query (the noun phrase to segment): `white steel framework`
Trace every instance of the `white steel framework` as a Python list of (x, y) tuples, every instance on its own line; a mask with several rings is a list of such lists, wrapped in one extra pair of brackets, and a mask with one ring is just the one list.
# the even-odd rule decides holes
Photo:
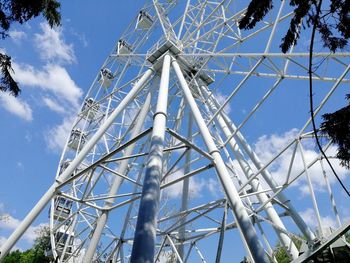
[[(149, 0), (120, 38), (102, 66), (86, 96), (62, 155), (54, 183), (0, 249), (2, 260), (46, 205), (51, 202), (50, 219), (52, 254), (57, 262), (234, 262), (245, 259), (250, 262), (277, 262), (275, 246), (279, 245), (293, 262), (306, 262), (311, 259), (329, 263), (328, 258), (349, 260), (350, 251), (343, 237), (350, 226), (336, 205), (342, 202), (338, 188), (322, 156), (315, 150), (313, 133), (308, 112), (308, 55), (302, 43), (285, 54), (279, 52), (278, 44), (290, 20), (293, 11), (282, 1), (276, 1), (274, 10), (251, 31), (240, 31), (238, 22), (245, 12), (246, 2), (229, 0), (225, 1), (188, 0), (184, 1)], [(347, 91), (349, 66), (349, 52), (331, 53), (320, 51), (313, 55), (319, 69), (312, 76), (317, 88), (315, 98), (318, 104), (314, 115), (319, 124), (322, 114), (337, 109), (333, 106)], [(334, 148), (327, 137), (321, 136), (324, 150), (335, 165)], [(323, 217), (332, 218), (335, 222), (330, 230)], [(315, 225), (305, 215), (305, 211), (315, 217)], [(286, 133), (284, 141), (275, 133)], [(342, 248), (341, 252), (335, 252), (334, 246)], [(346, 171), (340, 176), (346, 180)]]

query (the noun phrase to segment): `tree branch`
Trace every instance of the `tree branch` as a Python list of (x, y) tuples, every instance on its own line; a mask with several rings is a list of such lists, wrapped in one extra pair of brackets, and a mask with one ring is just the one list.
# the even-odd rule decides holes
[(317, 130), (314, 117), (313, 102), (313, 93), (312, 66), (314, 42), (315, 35), (318, 24), (319, 18), (321, 11), (322, 0), (320, 0), (317, 5), (316, 8), (316, 13), (313, 19), (314, 19), (313, 24), (311, 38), (309, 54), (309, 65), (308, 69), (309, 79), (309, 86), (310, 108), (310, 112), (312, 123), (312, 125), (314, 133), (317, 146), (327, 162), (336, 178), (342, 187), (349, 197), (350, 197), (350, 193), (349, 192), (337, 174), (334, 168), (323, 150), (321, 145), (317, 134)]

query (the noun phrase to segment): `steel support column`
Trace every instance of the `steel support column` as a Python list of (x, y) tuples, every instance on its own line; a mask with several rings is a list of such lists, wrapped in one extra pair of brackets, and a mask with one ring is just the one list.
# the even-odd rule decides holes
[[(301, 231), (307, 239), (308, 241), (312, 241), (316, 238), (314, 234), (301, 217), (292, 204), (289, 199), (285, 196), (283, 192), (281, 192), (276, 196), (287, 208), (288, 206), (288, 211), (296, 224)], [(243, 149), (252, 161), (254, 165), (259, 171), (263, 166), (259, 158), (247, 142), (240, 131), (235, 131), (238, 129), (235, 125), (227, 116), (224, 112), (221, 112), (222, 116), (234, 133), (236, 133), (236, 137), (237, 142), (241, 145)], [(263, 169), (261, 173), (264, 179), (275, 193), (278, 191), (278, 185), (272, 176), (267, 169)], [(213, 100), (218, 108), (219, 106), (218, 101)]]
[(216, 171), (232, 209), (237, 222), (237, 226), (243, 238), (243, 242), (247, 245), (248, 252), (255, 262), (262, 262), (267, 263), (269, 261), (261, 244), (259, 239), (258, 239), (256, 231), (242, 202), (234, 185), (231, 179), (228, 171), (217, 147), (203, 118), (187, 83), (176, 60), (173, 58), (172, 64), (181, 86), (185, 98), (191, 110), (200, 132), (211, 156), (212, 156)]
[[(290, 237), (279, 229), (287, 230), (284, 225), (278, 214), (271, 203), (270, 201), (265, 207), (265, 211), (267, 215), (269, 220), (279, 228), (274, 227), (274, 229), (279, 238), (280, 241), (290, 254), (292, 259), (296, 259), (299, 254), (298, 250)], [(235, 136), (229, 140), (229, 145), (242, 170), (248, 180), (252, 176), (254, 176), (254, 172), (249, 164), (245, 159), (242, 153), (235, 140)], [(266, 193), (262, 192), (262, 188), (261, 184), (257, 178), (252, 180), (250, 184), (254, 192), (257, 192), (256, 196), (261, 204), (265, 203), (269, 199)], [(224, 134), (226, 138), (229, 138), (232, 132), (220, 113), (216, 117), (218, 125)], [(208, 92), (204, 87), (203, 89), (211, 112), (216, 112), (217, 108), (212, 100), (209, 96)]]
[(159, 208), (160, 190), (160, 185), (163, 169), (163, 154), (165, 131), (167, 116), (168, 88), (169, 84), (170, 57), (167, 53), (164, 57), (159, 90), (156, 111), (154, 115), (153, 129), (151, 139), (151, 143), (148, 160), (146, 166), (145, 176), (143, 186), (138, 214), (133, 246), (130, 261), (132, 263), (152, 263), (154, 260), (157, 220), (157, 216)]

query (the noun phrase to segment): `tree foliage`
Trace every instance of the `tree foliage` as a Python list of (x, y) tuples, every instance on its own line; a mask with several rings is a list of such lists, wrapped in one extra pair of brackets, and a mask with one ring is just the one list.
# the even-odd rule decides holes
[[(52, 28), (55, 25), (59, 26), (61, 18), (60, 11), (60, 3), (56, 0), (0, 0), (0, 37), (5, 39), (8, 35), (11, 25), (15, 22), (22, 24), (33, 18), (42, 15)], [(20, 89), (18, 85), (11, 76), (11, 72), (13, 72), (11, 65), (11, 57), (3, 53), (0, 53), (0, 69), (1, 74), (0, 85), (0, 91), (8, 92), (16, 97), (20, 93)]]
[(11, 65), (11, 59), (8, 55), (0, 53), (0, 65), (2, 77), (1, 76), (0, 86), (0, 90), (3, 91), (9, 91), (12, 95), (16, 96), (20, 93), (20, 89), (17, 84), (12, 77), (10, 72), (13, 71)]
[[(350, 10), (350, 0), (329, 0), (327, 6), (323, 8), (320, 16), (316, 16), (316, 5), (319, 0), (312, 0), (308, 1), (304, 0), (290, 0), (289, 3), (294, 9), (294, 14), (291, 20), (289, 28), (280, 45), (282, 52), (286, 53), (292, 45), (296, 45), (298, 38), (299, 40), (301, 25), (303, 29), (310, 28), (313, 24), (317, 23), (317, 31), (320, 33), (324, 46), (334, 52), (338, 49), (342, 49), (348, 44), (348, 40), (350, 36), (350, 18), (349, 14)], [(273, 7), (273, 0), (252, 0), (248, 6), (246, 13), (239, 23), (240, 29), (252, 29), (258, 22), (262, 20)]]
[(322, 116), (324, 121), (321, 125), (321, 129), (323, 133), (328, 135), (331, 138), (332, 142), (337, 144), (338, 146), (337, 158), (339, 158), (341, 162), (341, 165), (349, 169), (350, 169), (350, 133), (349, 135), (350, 127), (350, 94), (348, 94), (347, 97), (349, 104), (346, 106), (332, 113), (325, 114)]
[[(287, 252), (285, 247), (284, 247), (279, 243), (278, 243), (275, 248), (274, 251), (274, 256), (278, 263), (287, 263), (291, 262), (290, 258)], [(296, 246), (298, 250), (299, 250), (302, 244), (302, 241), (299, 239), (303, 237), (297, 238), (293, 236), (291, 238), (293, 242)], [(270, 262), (274, 262), (271, 258), (270, 261)]]
[[(291, 261), (285, 248), (279, 243), (275, 246), (274, 250), (274, 254), (275, 258), (278, 263), (290, 263)], [(299, 251), (302, 245), (302, 242), (300, 238), (292, 237), (292, 240), (296, 246)], [(345, 237), (346, 242), (350, 244), (350, 232), (348, 232), (344, 235)], [(274, 262), (271, 258), (270, 261), (272, 263)], [(316, 260), (315, 262), (319, 262), (321, 262)], [(313, 262), (315, 261), (307, 261), (309, 262)]]
[(3, 263), (47, 263), (52, 262), (51, 258), (45, 256), (45, 251), (49, 250), (51, 249), (50, 240), (49, 228), (50, 227), (47, 226), (40, 228), (38, 232), (37, 233), (38, 237), (35, 239), (34, 244), (32, 248), (22, 252), (18, 250), (13, 251), (6, 256), (2, 262)]

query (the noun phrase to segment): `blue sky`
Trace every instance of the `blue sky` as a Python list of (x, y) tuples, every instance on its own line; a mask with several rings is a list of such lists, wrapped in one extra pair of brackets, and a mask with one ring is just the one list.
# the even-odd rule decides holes
[[(0, 236), (2, 240), (7, 236), (35, 203), (53, 181), (61, 153), (74, 116), (101, 65), (132, 17), (134, 17), (143, 4), (142, 1), (105, 1), (101, 3), (97, 1), (62, 1), (62, 27), (51, 29), (42, 18), (37, 18), (23, 25), (13, 24), (10, 31), (10, 37), (2, 41), (0, 47), (12, 56), (12, 61), (16, 79), (20, 84), (22, 91), (17, 99), (3, 94), (0, 100), (0, 116), (1, 130), (0, 143), (2, 147), (0, 154), (1, 163), (0, 208), (0, 213), (11, 215), (11, 221), (6, 226), (0, 225)], [(35, 236), (32, 228), (23, 240), (18, 243), (18, 247), (23, 248), (29, 247)], [(48, 221), (48, 210), (46, 209), (33, 225)]]
[[(6, 238), (46, 190), (53, 182), (62, 149), (73, 120), (84, 97), (101, 65), (121, 34), (143, 5), (143, 1), (109, 1), (67, 1), (62, 1), (62, 27), (51, 29), (40, 17), (23, 25), (13, 25), (10, 31), (10, 37), (2, 41), (0, 47), (12, 56), (15, 77), (22, 89), (22, 93), (16, 99), (5, 94), (0, 94), (0, 117), (1, 129), (0, 143), (1, 147), (0, 156), (1, 167), (0, 172), (0, 214), (9, 215), (9, 222), (0, 223), (0, 242)], [(304, 122), (308, 112), (307, 89), (301, 90), (299, 85), (287, 94), (278, 90), (270, 100), (274, 107), (269, 106), (261, 110), (254, 121), (247, 124), (243, 130), (257, 152), (266, 161), (289, 140), (295, 137), (300, 126)], [(256, 98), (263, 95), (264, 90), (255, 94), (255, 99), (248, 89), (234, 100), (236, 106), (228, 109), (229, 114), (238, 121), (242, 121), (248, 106), (253, 107)], [(312, 226), (312, 212), (308, 209), (311, 205), (309, 201), (301, 204), (300, 201), (307, 193), (305, 180), (301, 180), (290, 192), (301, 212)], [(48, 210), (46, 208), (16, 247), (23, 249), (30, 247), (35, 236), (35, 228), (48, 222)], [(326, 108), (334, 109), (345, 104), (344, 95), (346, 90), (343, 85)], [(277, 176), (286, 170), (285, 164), (290, 156), (290, 152), (278, 159), (272, 173)], [(340, 201), (338, 205), (344, 218), (350, 218), (348, 203), (341, 191), (336, 193)], [(210, 187), (215, 187), (215, 183), (207, 185), (205, 181), (198, 179), (191, 190), (199, 195), (200, 191), (210, 191)], [(313, 171), (313, 181), (322, 192), (325, 186), (320, 180), (320, 170), (316, 168)], [(305, 145), (308, 161), (316, 156), (314, 144), (310, 143)], [(335, 224), (329, 208), (324, 208), (323, 218), (331, 225)], [(275, 112), (283, 107), (290, 121), (284, 123), (285, 117)], [(220, 90), (220, 95), (224, 99), (231, 90)], [(295, 117), (295, 108), (302, 109), (303, 114)], [(346, 171), (337, 166), (342, 177), (346, 176)], [(251, 84), (259, 86), (260, 82), (253, 79)], [(252, 98), (251, 103), (245, 103), (247, 98)], [(262, 118), (268, 115), (274, 115), (274, 118)], [(333, 186), (336, 180), (331, 179)]]

